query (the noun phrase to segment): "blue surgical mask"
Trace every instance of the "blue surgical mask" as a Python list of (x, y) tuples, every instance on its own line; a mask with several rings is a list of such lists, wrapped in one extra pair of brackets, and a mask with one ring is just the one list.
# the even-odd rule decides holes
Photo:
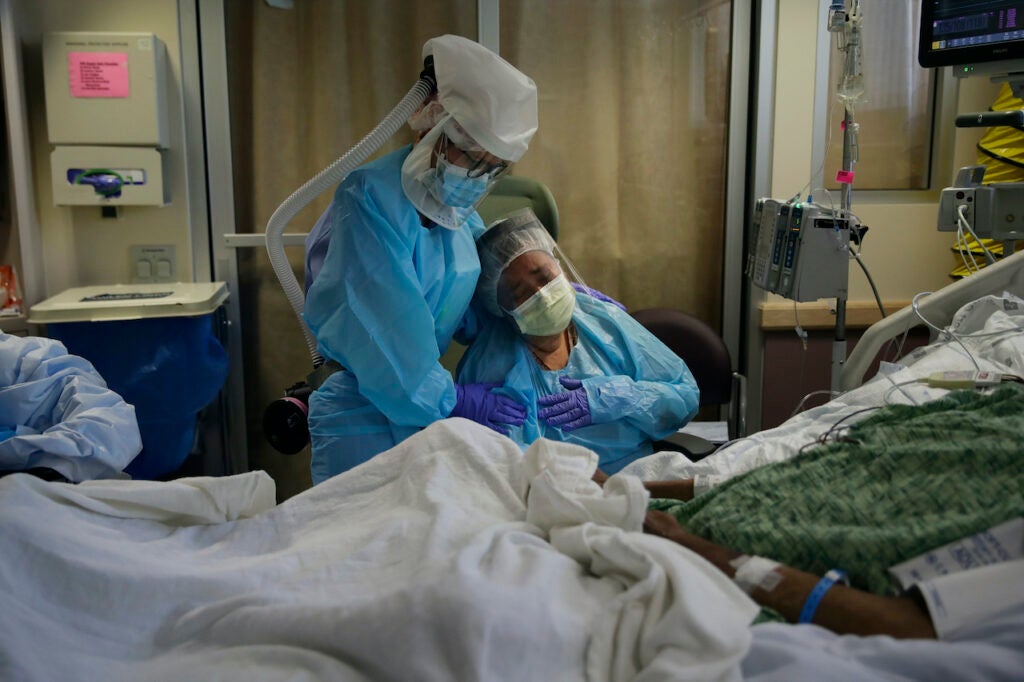
[(436, 167), (431, 182), (431, 191), (438, 200), (448, 206), (456, 208), (468, 208), (474, 206), (487, 191), (489, 179), (487, 175), (476, 178), (468, 178), (466, 169), (452, 164), (443, 158), (438, 158)]

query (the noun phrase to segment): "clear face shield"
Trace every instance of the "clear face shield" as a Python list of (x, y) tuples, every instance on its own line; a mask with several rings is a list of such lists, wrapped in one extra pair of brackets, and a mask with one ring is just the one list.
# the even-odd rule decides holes
[(402, 186), (407, 197), (421, 213), (440, 225), (450, 229), (458, 229), (493, 188), (499, 178), (508, 171), (510, 163), (489, 153), (466, 133), (451, 116), (446, 116), (415, 145), (402, 166)]

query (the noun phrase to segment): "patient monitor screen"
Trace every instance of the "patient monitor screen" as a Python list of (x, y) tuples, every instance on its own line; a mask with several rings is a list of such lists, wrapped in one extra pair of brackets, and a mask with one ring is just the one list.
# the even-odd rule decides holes
[(924, 0), (922, 8), (919, 62), (925, 67), (991, 62), (1024, 57), (1024, 1), (1016, 0)]

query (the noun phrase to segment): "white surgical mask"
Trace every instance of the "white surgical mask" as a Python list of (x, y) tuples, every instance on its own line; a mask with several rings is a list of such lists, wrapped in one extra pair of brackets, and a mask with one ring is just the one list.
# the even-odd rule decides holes
[(560, 333), (566, 329), (571, 321), (575, 305), (575, 291), (564, 275), (560, 274), (510, 313), (522, 333), (533, 336), (548, 336)]

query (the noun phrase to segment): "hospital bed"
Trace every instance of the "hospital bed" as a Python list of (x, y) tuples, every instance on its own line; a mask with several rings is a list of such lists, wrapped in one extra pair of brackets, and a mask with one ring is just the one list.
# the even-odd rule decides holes
[[(509, 440), (466, 420), (444, 420), (348, 473), (275, 506), (273, 482), (263, 473), (165, 482), (97, 481), (73, 486), (14, 474), (0, 483), (0, 679), (421, 679), (820, 679), (822, 669), (840, 679), (1003, 679), (1024, 669), (1024, 614), (1011, 614), (959, 642), (895, 642), (887, 638), (839, 637), (813, 626), (750, 625), (758, 608), (717, 570), (682, 547), (639, 532), (648, 497), (635, 476), (613, 476), (602, 490), (588, 483), (597, 456), (576, 446), (541, 441), (524, 454)], [(656, 453), (631, 468), (646, 478), (695, 476), (702, 486), (713, 486), (752, 468), (791, 457), (836, 421), (868, 404), (909, 399), (893, 387), (909, 375), (965, 361), (959, 344), (941, 338), (855, 389), (774, 429), (747, 437), (696, 463), (677, 453)], [(1001, 316), (986, 313), (984, 295), (1008, 286), (1022, 296), (1019, 279), (1015, 274), (994, 284), (979, 278), (967, 296), (972, 309), (932, 323), (962, 325), (962, 339), (985, 367), (1024, 361), (1024, 335), (1011, 329), (1024, 315), (1024, 305)], [(1011, 324), (1007, 333), (968, 339), (972, 329)], [(916, 386), (912, 398), (922, 400), (939, 390)]]

